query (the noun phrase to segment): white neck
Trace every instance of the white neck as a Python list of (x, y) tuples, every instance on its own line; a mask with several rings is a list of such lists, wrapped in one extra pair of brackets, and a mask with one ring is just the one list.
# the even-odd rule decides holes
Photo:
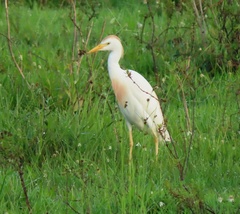
[(115, 73), (121, 71), (119, 70), (123, 70), (120, 68), (119, 61), (121, 57), (121, 53), (118, 51), (111, 51), (108, 58), (108, 70), (110, 78), (112, 78)]

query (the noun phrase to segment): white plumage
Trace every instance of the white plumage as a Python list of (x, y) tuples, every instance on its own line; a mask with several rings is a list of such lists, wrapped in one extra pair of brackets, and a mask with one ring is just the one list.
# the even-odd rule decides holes
[(109, 75), (116, 98), (121, 112), (125, 118), (129, 132), (130, 147), (129, 158), (131, 161), (132, 157), (133, 140), (132, 137), (132, 124), (141, 130), (142, 130), (146, 127), (151, 133), (155, 139), (155, 152), (157, 157), (158, 151), (158, 146), (159, 140), (171, 141), (170, 135), (166, 128), (164, 121), (164, 119), (158, 98), (152, 87), (146, 79), (140, 74), (135, 71), (131, 70), (124, 70), (120, 68), (119, 61), (123, 54), (123, 48), (120, 40), (116, 35), (111, 35), (103, 39), (101, 43), (97, 46), (89, 51), (88, 53), (91, 53), (99, 51), (110, 51), (108, 59), (108, 69)]

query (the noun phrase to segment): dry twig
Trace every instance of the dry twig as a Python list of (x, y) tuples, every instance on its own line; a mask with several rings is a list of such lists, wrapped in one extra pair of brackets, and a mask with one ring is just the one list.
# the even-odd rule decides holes
[(73, 19), (71, 16), (71, 19), (74, 24), (74, 33), (73, 37), (72, 52), (72, 61), (70, 69), (70, 71), (71, 75), (73, 72), (73, 64), (75, 57), (75, 47), (77, 43), (77, 30), (78, 28), (80, 32), (80, 30), (76, 23), (76, 6), (75, 4), (77, 3), (73, 0), (71, 0), (71, 3), (73, 11)]
[[(206, 26), (205, 19), (202, 7), (202, 0), (199, 0), (199, 5), (198, 3), (199, 9), (198, 8), (196, 3), (195, 0), (192, 0), (193, 7), (196, 17), (197, 21), (201, 31), (202, 39), (203, 44), (205, 44), (206, 40)], [(200, 13), (199, 11), (200, 9)]]
[(24, 194), (27, 207), (30, 214), (32, 213), (32, 209), (29, 199), (26, 186), (24, 178), (23, 167), (23, 158), (19, 158), (18, 171), (18, 173), (20, 178), (21, 184)]
[(25, 77), (23, 73), (22, 69), (19, 65), (16, 60), (12, 49), (11, 36), (9, 16), (8, 7), (8, 0), (5, 0), (5, 10), (6, 14), (7, 28), (7, 36), (8, 46), (10, 53), (12, 59), (16, 67), (20, 73), (23, 78), (24, 80), (25, 78)]

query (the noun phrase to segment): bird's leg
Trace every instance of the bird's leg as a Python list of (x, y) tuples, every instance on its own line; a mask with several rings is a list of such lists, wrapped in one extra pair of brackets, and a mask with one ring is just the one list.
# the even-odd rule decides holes
[(132, 159), (132, 155), (133, 141), (132, 133), (132, 129), (129, 129), (129, 147), (130, 145), (129, 154), (129, 163)]

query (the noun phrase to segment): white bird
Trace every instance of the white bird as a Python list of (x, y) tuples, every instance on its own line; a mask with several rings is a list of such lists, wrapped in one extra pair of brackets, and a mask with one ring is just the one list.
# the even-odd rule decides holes
[(130, 149), (129, 154), (129, 160), (133, 159), (132, 158), (133, 139), (132, 134), (132, 124), (143, 131), (146, 127), (149, 132), (154, 136), (155, 147), (155, 151), (156, 157), (158, 154), (158, 147), (159, 141), (171, 142), (171, 137), (167, 129), (165, 124), (163, 114), (160, 105), (158, 97), (149, 83), (142, 75), (135, 71), (131, 70), (124, 70), (120, 67), (119, 62), (120, 58), (122, 57), (124, 52), (123, 47), (119, 38), (114, 35), (110, 35), (103, 39), (101, 43), (89, 51), (88, 53), (93, 53), (99, 51), (110, 51), (108, 59), (108, 69), (109, 75), (116, 98), (121, 112), (125, 118), (129, 132)]

